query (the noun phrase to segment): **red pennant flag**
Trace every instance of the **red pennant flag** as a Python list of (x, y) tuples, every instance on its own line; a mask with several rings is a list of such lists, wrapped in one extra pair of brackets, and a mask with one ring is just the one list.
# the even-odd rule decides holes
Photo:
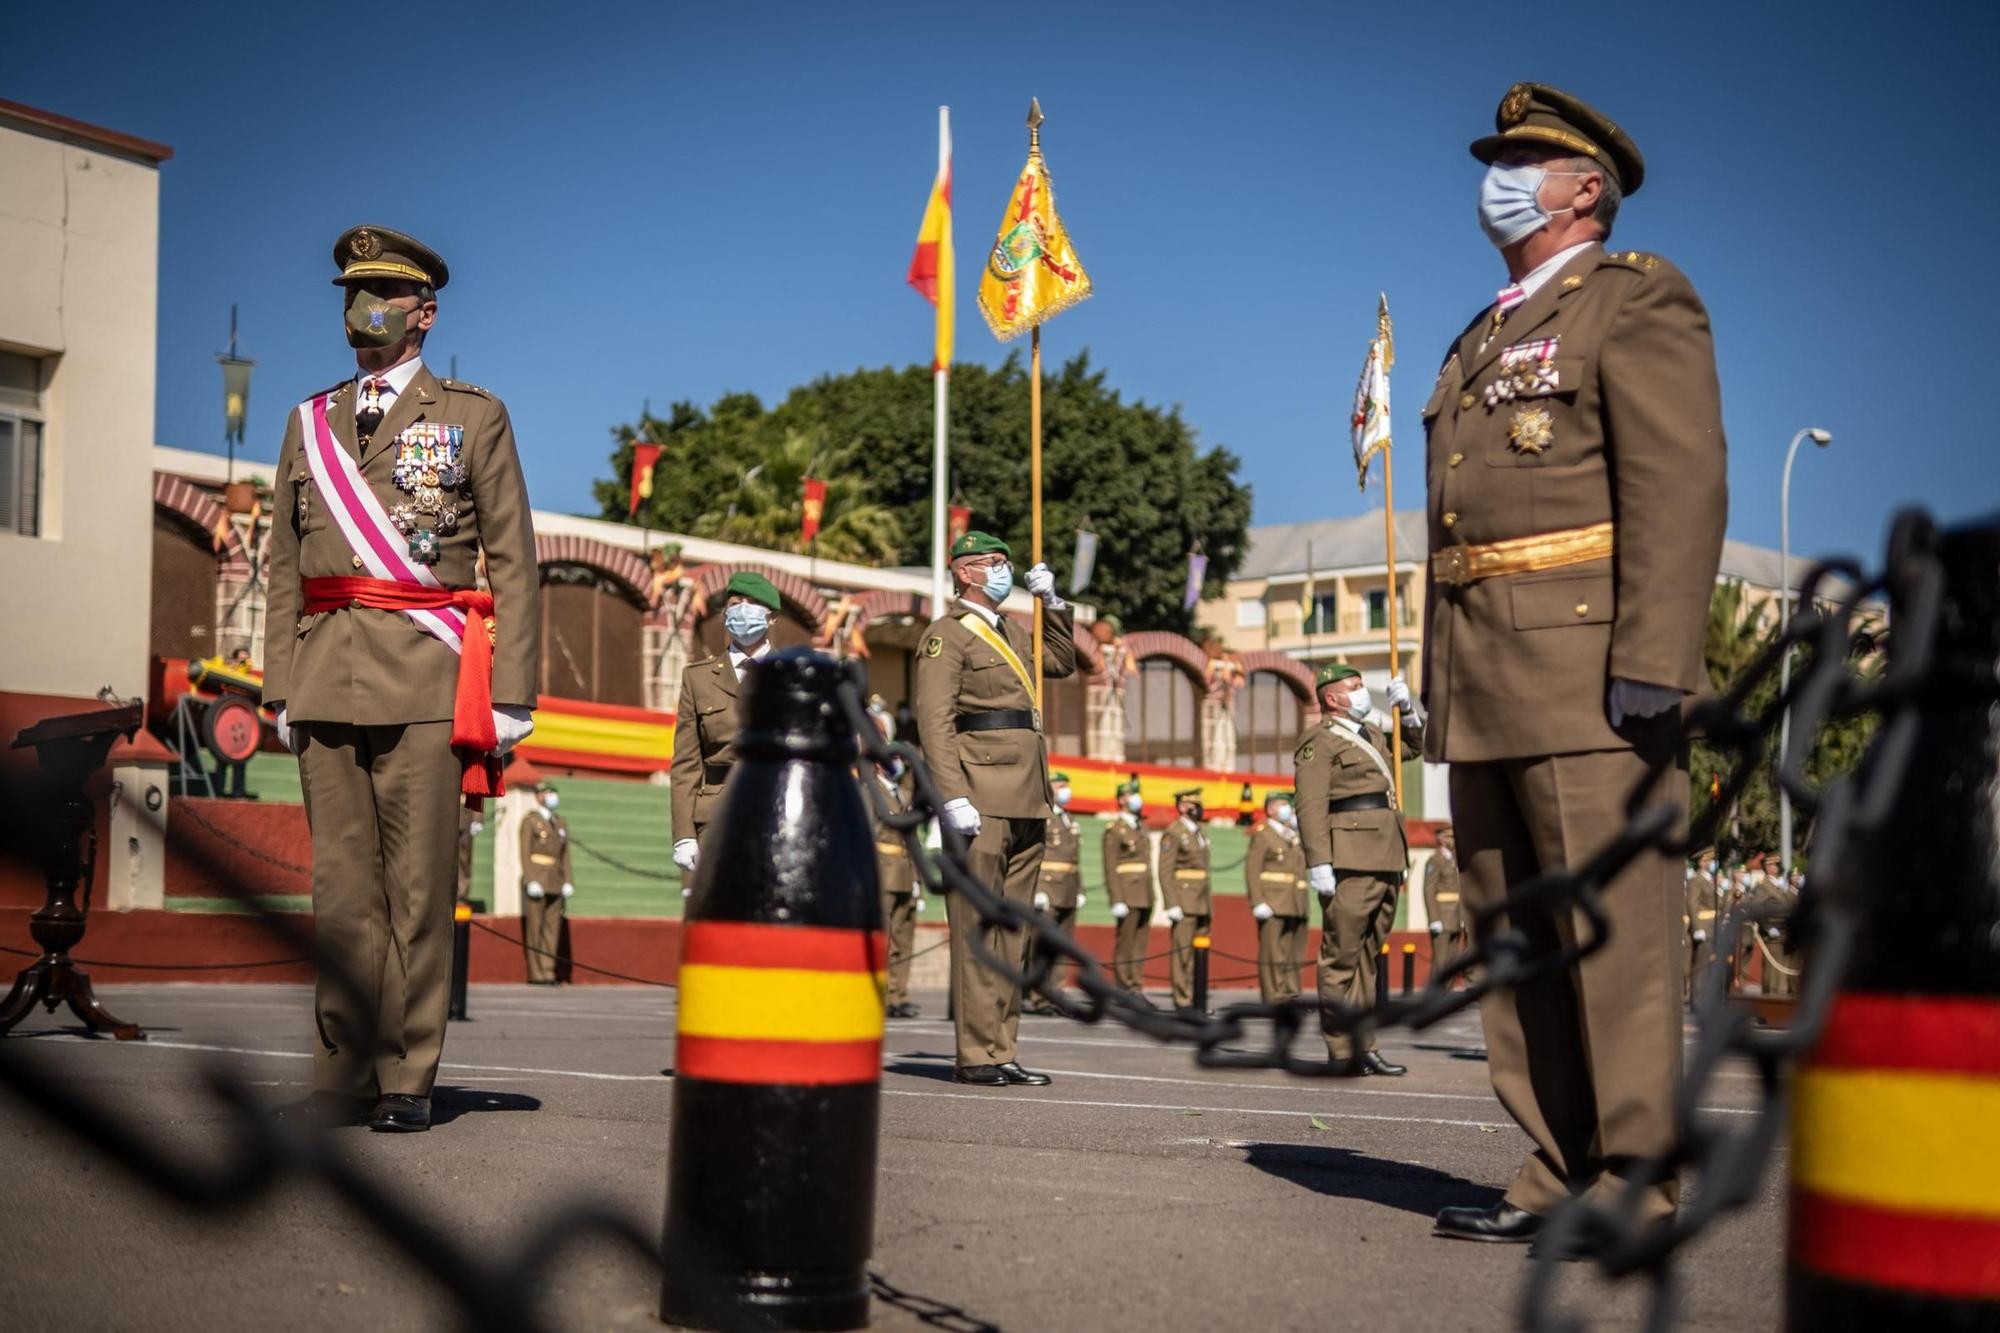
[(808, 545), (813, 542), (820, 527), (823, 513), (826, 487), (824, 481), (809, 478), (804, 481), (804, 497), (802, 523), (802, 541)]
[(972, 511), (969, 506), (955, 504), (948, 507), (948, 534), (947, 549), (965, 535), (969, 528)]
[(654, 470), (663, 446), (654, 443), (635, 442), (628, 517), (635, 516), (642, 500), (652, 496)]

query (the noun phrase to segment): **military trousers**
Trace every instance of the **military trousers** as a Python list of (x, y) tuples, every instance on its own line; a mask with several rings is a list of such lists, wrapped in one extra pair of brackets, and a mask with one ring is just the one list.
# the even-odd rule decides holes
[(1173, 1004), (1178, 1009), (1191, 1008), (1194, 1003), (1195, 952), (1192, 942), (1197, 935), (1208, 936), (1211, 920), (1208, 914), (1185, 914), (1180, 921), (1172, 924), (1170, 932), (1170, 979)]
[[(953, 893), (947, 899), (957, 1064), (962, 1067), (1014, 1062), (1022, 998), (1019, 986), (978, 960), (970, 943), (976, 939), (985, 952), (1014, 969), (1025, 969), (1030, 937), (1027, 930), (986, 924), (964, 896)], [(969, 848), (968, 865), (972, 874), (1007, 900), (1025, 906), (1031, 904), (1039, 883), (1046, 821), (985, 816)]]
[(1761, 967), (1760, 994), (1766, 998), (1791, 998), (1797, 995), (1799, 975), (1799, 958), (1781, 939), (1775, 940), (1763, 935), (1753, 933), (1754, 944), (1749, 947), (1758, 955)]
[(1696, 927), (1703, 930), (1708, 937), (1701, 940), (1689, 940), (1687, 952), (1687, 964), (1683, 991), (1685, 999), (1692, 999), (1697, 992), (1703, 972), (1715, 961), (1716, 953), (1713, 936), (1717, 923), (1712, 919)]
[[(1681, 980), (1685, 879), (1678, 859), (1647, 851), (1604, 887), (1601, 900), (1610, 931), (1601, 948), (1567, 969), (1488, 994), (1480, 1004), (1491, 1082), (1501, 1102), (1535, 1145), (1505, 1194), (1508, 1204), (1545, 1217), (1571, 1195), (1589, 1192), (1609, 1204), (1634, 1162), (1667, 1149), (1675, 1136), (1674, 1101), (1682, 1066)], [(1580, 866), (1625, 828), (1625, 801), (1647, 772), (1646, 756), (1632, 749), (1450, 765), (1450, 789), (1467, 905), (1474, 911), (1503, 903), (1510, 887), (1561, 866)], [(1488, 928), (1520, 930), (1535, 953), (1555, 952), (1588, 936), (1589, 926), (1573, 907), (1498, 915)], [(1649, 793), (1649, 800), (1671, 804), (1684, 825), (1689, 782), (1684, 756)], [(1641, 1223), (1670, 1216), (1678, 1203), (1677, 1181), (1648, 1185), (1640, 1203)], [(1663, 728), (1661, 747), (1675, 744)]]
[(1299, 978), (1301, 965), (1305, 918), (1274, 915), (1258, 923), (1259, 981), (1261, 998), (1267, 1003), (1288, 999), (1300, 993)]
[(452, 958), (461, 766), (450, 745), (451, 721), (372, 726), (311, 721), (296, 724), (304, 803), (313, 842), (312, 890), (316, 957), (314, 1084), (318, 1090), (363, 1097), (385, 1094), (430, 1095), (445, 1036)]
[[(1362, 1009), (1374, 1008), (1382, 963), (1382, 946), (1393, 926), (1402, 874), (1394, 872), (1345, 870), (1335, 867), (1336, 889), (1331, 898), (1322, 898), (1322, 922), (1318, 974), (1319, 999)], [(1356, 1057), (1353, 1035), (1337, 1029), (1330, 1014), (1322, 1012), (1321, 1023), (1330, 1059), (1343, 1063)], [(1376, 1050), (1376, 1041), (1371, 1031), (1363, 1052)]]
[[(1066, 908), (1056, 907), (1041, 916), (1067, 938), (1074, 939), (1074, 924), (1079, 910), (1073, 906)], [(1066, 959), (1052, 955), (1047, 985), (1058, 990), (1066, 985), (1073, 969)], [(1053, 1005), (1032, 996), (1027, 1002), (1029, 1009), (1056, 1012)], [(1031, 962), (1041, 953), (1031, 941), (1030, 952)]]
[(562, 929), (566, 913), (566, 900), (561, 896), (560, 885), (546, 886), (544, 895), (541, 899), (528, 898), (523, 888), (522, 921), (523, 943), (527, 980), (532, 984), (554, 984), (559, 980), (558, 969)]
[(881, 894), (882, 913), (888, 948), (888, 964), (885, 1004), (894, 1005), (907, 1002), (909, 994), (909, 979), (914, 943), (917, 912), (915, 892), (885, 892)]
[(1132, 907), (1124, 917), (1116, 922), (1114, 936), (1113, 972), (1116, 983), (1121, 989), (1136, 994), (1144, 991), (1144, 963), (1150, 939), (1151, 911), (1150, 907)]
[[(1437, 976), (1469, 948), (1468, 934), (1462, 929), (1457, 931), (1438, 931), (1431, 934), (1431, 950), (1430, 975)], [(1453, 988), (1457, 988), (1470, 978), (1463, 975), (1453, 981)]]

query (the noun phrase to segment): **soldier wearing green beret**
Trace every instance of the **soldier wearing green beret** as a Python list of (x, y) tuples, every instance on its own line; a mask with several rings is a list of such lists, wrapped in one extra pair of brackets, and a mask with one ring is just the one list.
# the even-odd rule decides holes
[[(320, 969), (315, 994), (314, 1095), (298, 1108), (301, 1115), (398, 1132), (425, 1130), (445, 1033), (453, 946), (453, 888), (463, 797), (483, 797), (496, 787), (502, 755), (531, 731), (540, 667), (539, 583), (529, 502), (506, 407), (485, 389), (432, 375), (421, 353), (450, 272), (438, 253), (407, 234), (361, 225), (344, 231), (333, 247), (346, 336), (358, 370), (353, 377), (309, 397), (290, 414), (276, 467), (266, 609), (264, 701), (275, 708), (278, 735), (297, 755), (313, 843), (313, 908)], [(464, 646), (480, 634), (492, 645), (490, 675)]]
[[(1425, 759), (1448, 764), (1467, 910), (1476, 918), (1523, 880), (1561, 866), (1578, 867), (1626, 826), (1626, 803), (1654, 763), (1665, 771), (1648, 796), (1684, 812), (1689, 793), (1679, 715), (1682, 698), (1706, 685), (1701, 652), (1727, 515), (1726, 454), (1710, 320), (1689, 279), (1660, 254), (1608, 247), (1624, 203), (1641, 189), (1646, 163), (1628, 132), (1578, 97), (1544, 84), (1516, 83), (1499, 102), (1494, 131), (1470, 145), (1484, 170), (1477, 218), (1505, 265), (1508, 281), (1450, 347), (1425, 408), (1430, 552), (1423, 694), (1432, 711)], [(1658, 1223), (1676, 1211), (1677, 1181), (1630, 1182), (1630, 1168), (1672, 1145), (1681, 1058), (1683, 870), (1673, 858), (1648, 850), (1604, 887), (1605, 945), (1575, 966), (1487, 996), (1482, 1011), (1494, 1090), (1535, 1145), (1497, 1206), (1443, 1210), (1438, 1235), (1490, 1241), (1529, 1241), (1552, 1210), (1579, 1194), (1624, 1203), (1628, 1182), (1638, 1190), (1634, 1224)], [(1548, 952), (1575, 938), (1567, 907), (1510, 914), (1504, 925)]]
[(725, 651), (689, 664), (683, 672), (670, 773), (674, 860), (683, 872), (683, 897), (698, 862), (700, 836), (714, 815), (734, 761), (734, 744), (738, 729), (738, 696), (748, 667), (768, 655), (770, 617), (781, 608), (781, 596), (767, 577), (751, 570), (733, 573), (725, 586), (724, 625), (729, 640)]
[[(1032, 637), (999, 612), (1013, 586), (1012, 550), (999, 538), (973, 530), (951, 546), (951, 574), (959, 598), (955, 610), (929, 625), (916, 661), (915, 713), (925, 758), (945, 802), (941, 819), (956, 834), (968, 840), (971, 873), (1010, 901), (1029, 906), (1038, 888), (1052, 798), (1041, 715), (1035, 697)], [(1042, 1085), (1049, 1077), (1023, 1069), (1015, 1056), (1021, 1001), (1020, 987), (978, 962), (968, 944), (976, 936), (985, 951), (1019, 969), (1027, 962), (1028, 932), (984, 924), (971, 905), (956, 893), (947, 899), (956, 1036), (956, 1081), (985, 1086)], [(1055, 592), (1053, 574), (1039, 563), (1026, 574), (1026, 589), (1044, 603), (1043, 644), (1046, 677), (1066, 678), (1076, 666), (1071, 610)]]
[(1152, 865), (1148, 834), (1142, 822), (1143, 800), (1139, 783), (1135, 780), (1120, 784), (1116, 790), (1118, 809), (1107, 823), (1102, 839), (1103, 876), (1114, 921), (1113, 973), (1119, 988), (1136, 995), (1144, 992), (1143, 971), (1155, 903)]
[(1293, 792), (1275, 791), (1266, 795), (1263, 820), (1252, 834), (1244, 861), (1246, 896), (1258, 926), (1258, 969), (1261, 999), (1269, 1003), (1298, 996), (1304, 931), (1310, 916), (1304, 855), (1296, 828), (1297, 818)]
[[(1071, 780), (1065, 772), (1051, 774), (1052, 813), (1046, 825), (1044, 855), (1034, 905), (1063, 935), (1073, 937), (1076, 916), (1086, 900), (1081, 881), (1078, 826), (1067, 808), (1072, 797)], [(1054, 1005), (1038, 997), (1030, 997), (1024, 1006), (1029, 1013), (1053, 1014), (1059, 1012)], [(1050, 981), (1055, 984), (1068, 976), (1067, 963), (1053, 963)]]
[[(1375, 1006), (1383, 944), (1392, 928), (1408, 862), (1407, 836), (1396, 800), (1391, 742), (1379, 724), (1371, 696), (1356, 669), (1340, 662), (1322, 667), (1315, 677), (1321, 716), (1304, 731), (1295, 749), (1295, 774), (1301, 834), (1310, 885), (1323, 905), (1318, 978), (1319, 998), (1366, 1010)], [(1337, 1029), (1323, 1016), (1322, 1024), (1330, 1060), (1354, 1073), (1395, 1076), (1407, 1071), (1379, 1055), (1372, 1032), (1357, 1061), (1353, 1035)], [(1425, 729), (1401, 677), (1392, 680), (1387, 697), (1397, 712), (1404, 746), (1413, 754), (1421, 749)]]
[(1178, 817), (1161, 832), (1158, 851), (1158, 875), (1170, 933), (1169, 977), (1173, 1004), (1177, 1010), (1192, 1010), (1194, 1002), (1194, 938), (1207, 935), (1212, 917), (1211, 846), (1203, 825), (1205, 810), (1200, 788), (1190, 788), (1174, 793)]
[(558, 954), (567, 903), (574, 890), (568, 823), (557, 812), (560, 796), (546, 781), (534, 787), (536, 800), (520, 821), (520, 858), (523, 904), (523, 944), (528, 984), (553, 985), (558, 984)]

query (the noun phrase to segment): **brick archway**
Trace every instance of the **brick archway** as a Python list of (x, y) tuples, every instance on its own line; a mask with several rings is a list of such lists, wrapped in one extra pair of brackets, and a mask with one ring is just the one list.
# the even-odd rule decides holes
[(1260, 672), (1269, 672), (1285, 680), (1306, 705), (1314, 704), (1313, 674), (1303, 662), (1281, 653), (1265, 650), (1237, 654), (1247, 676)]
[(647, 606), (651, 577), (647, 561), (635, 552), (595, 539), (569, 534), (536, 534), (536, 558), (538, 566), (557, 563), (578, 564), (597, 570), (624, 586), (641, 606)]
[[(776, 587), (783, 601), (800, 616), (809, 632), (817, 633), (823, 624), (827, 608), (826, 600), (802, 577), (757, 564), (716, 564), (703, 565), (694, 574), (696, 585), (711, 604), (720, 597), (730, 577), (735, 573), (748, 571), (762, 574)], [(697, 625), (693, 600), (681, 619), (680, 629), (691, 634)]]
[(1124, 642), (1133, 660), (1141, 663), (1150, 658), (1167, 658), (1183, 669), (1195, 683), (1198, 696), (1208, 694), (1210, 687), (1208, 659), (1199, 646), (1184, 636), (1168, 631), (1138, 631), (1125, 636)]
[(891, 616), (908, 615), (928, 623), (930, 600), (928, 594), (892, 589), (876, 589), (867, 592), (855, 599), (856, 613), (854, 632), (863, 634), (874, 620)]
[[(154, 505), (172, 513), (211, 541), (224, 516), (223, 506), (212, 492), (183, 478), (166, 473), (155, 472)], [(250, 572), (250, 559), (240, 537), (233, 524), (225, 529), (227, 536), (220, 557), (220, 573), (241, 578)]]

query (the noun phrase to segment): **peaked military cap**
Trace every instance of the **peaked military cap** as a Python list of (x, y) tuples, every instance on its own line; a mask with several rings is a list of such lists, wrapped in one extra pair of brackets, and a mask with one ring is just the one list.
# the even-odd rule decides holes
[(750, 571), (739, 571), (731, 576), (725, 588), (725, 596), (742, 595), (764, 605), (772, 611), (778, 611), (781, 606), (780, 594), (773, 584), (763, 575)]
[(375, 278), (426, 284), (434, 290), (443, 288), (448, 281), (449, 271), (445, 261), (432, 249), (406, 234), (382, 227), (362, 225), (344, 231), (334, 244), (333, 259), (342, 271), (333, 281), (335, 286)]
[(1523, 143), (1556, 146), (1590, 158), (1612, 173), (1624, 195), (1636, 195), (1644, 179), (1645, 163), (1637, 145), (1616, 123), (1574, 95), (1540, 83), (1518, 82), (1503, 97), (1495, 113), (1496, 133), (1473, 141), (1469, 149), (1475, 158), (1489, 164), (1508, 147)]
[(1335, 662), (1324, 665), (1318, 672), (1315, 678), (1315, 688), (1346, 679), (1360, 676), (1360, 672), (1349, 664)]
[(997, 552), (1011, 559), (1012, 553), (1009, 545), (997, 537), (983, 531), (968, 531), (953, 543), (950, 552), (951, 559)]

